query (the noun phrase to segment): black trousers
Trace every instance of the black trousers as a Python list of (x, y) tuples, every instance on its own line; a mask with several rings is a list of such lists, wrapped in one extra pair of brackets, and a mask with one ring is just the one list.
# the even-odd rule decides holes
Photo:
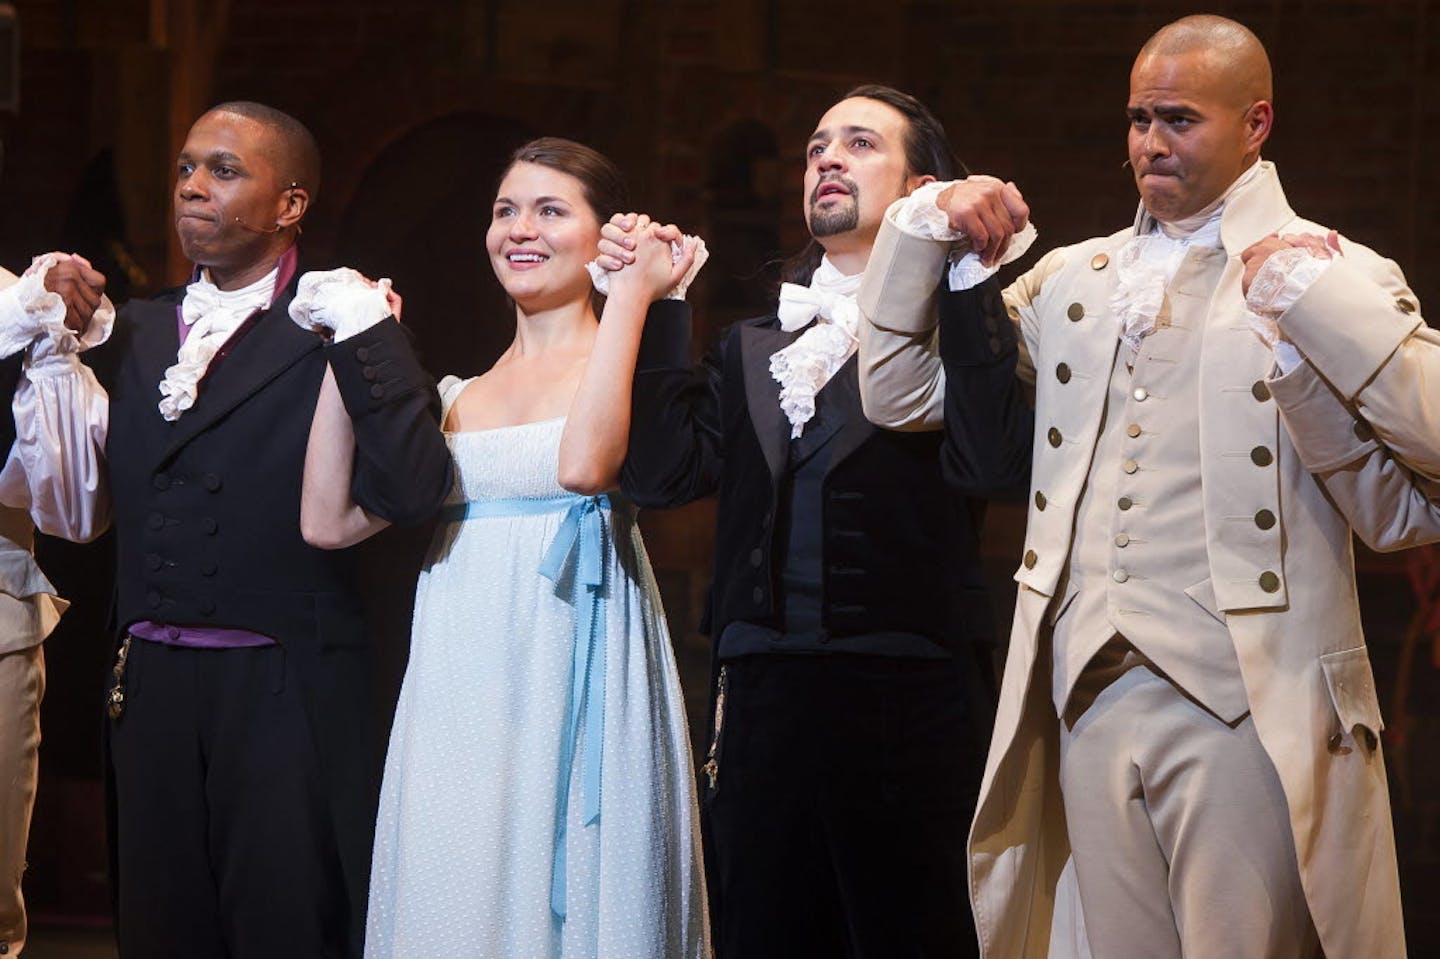
[(176, 648), (133, 639), (125, 672), (126, 708), (110, 727), (118, 897), (117, 934), (124, 959), (325, 959), (360, 956), (360, 943), (347, 941), (350, 916), (318, 759), (296, 670), (281, 646), (220, 650)]
[(984, 735), (967, 714), (963, 678), (955, 662), (837, 654), (819, 657), (759, 655), (729, 661), (723, 668), (724, 715), (717, 741), (714, 787), (706, 791), (703, 813), (718, 955), (727, 959), (831, 959), (897, 959), (977, 956), (978, 948), (967, 892), (966, 841), (983, 771)]

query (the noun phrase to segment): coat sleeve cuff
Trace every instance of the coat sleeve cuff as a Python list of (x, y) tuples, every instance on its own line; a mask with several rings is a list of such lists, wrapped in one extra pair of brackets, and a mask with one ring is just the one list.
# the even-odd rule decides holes
[(352, 418), (359, 418), (419, 389), (427, 388), (430, 381), (415, 355), (409, 331), (391, 316), (345, 340), (327, 347), (328, 358), (344, 403)]

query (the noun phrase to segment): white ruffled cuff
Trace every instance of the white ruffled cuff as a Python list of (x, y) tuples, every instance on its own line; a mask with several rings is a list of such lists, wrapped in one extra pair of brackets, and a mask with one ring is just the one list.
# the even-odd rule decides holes
[[(948, 215), (936, 205), (940, 194), (960, 181), (933, 181), (917, 188), (896, 208), (893, 217), (895, 226), (910, 236), (944, 242), (958, 242), (966, 239), (965, 235), (950, 228)], [(1027, 222), (1024, 228), (1016, 233), (1005, 253), (994, 266), (986, 267), (976, 252), (952, 253), (948, 274), (949, 289), (954, 292), (970, 289), (993, 276), (1002, 266), (1020, 258), (1028, 251), (1039, 236), (1033, 222)]]
[(391, 280), (383, 277), (372, 287), (359, 272), (348, 267), (327, 271), (310, 271), (300, 277), (296, 295), (289, 307), (290, 317), (301, 327), (313, 332), (332, 334), (332, 342), (340, 342), (373, 326), (392, 314), (385, 295), (391, 288)]
[(1271, 348), (1282, 374), (1287, 373), (1299, 366), (1303, 359), (1298, 349), (1284, 337), (1277, 321), (1309, 288), (1329, 266), (1331, 258), (1316, 256), (1306, 248), (1292, 247), (1277, 251), (1268, 257), (1252, 282), (1246, 297), (1247, 320), (1259, 338)]
[[(684, 300), (688, 289), (708, 259), (709, 254), (703, 238), (697, 236), (683, 235), (680, 242), (671, 242), (672, 263), (678, 261), (683, 254), (683, 242), (693, 239), (696, 243), (695, 260), (684, 276), (666, 296), (665, 299)], [(595, 290), (602, 295), (609, 295), (609, 271), (600, 266), (597, 258), (585, 264)]]
[(49, 342), (54, 353), (78, 353), (105, 342), (111, 334), (115, 318), (115, 309), (108, 297), (103, 296), (83, 336), (78, 336), (65, 325), (66, 307), (60, 295), (45, 288), (46, 274), (62, 259), (56, 253), (48, 253), (35, 258), (18, 281), (0, 293), (0, 357), (12, 355), (43, 336), (42, 342)]

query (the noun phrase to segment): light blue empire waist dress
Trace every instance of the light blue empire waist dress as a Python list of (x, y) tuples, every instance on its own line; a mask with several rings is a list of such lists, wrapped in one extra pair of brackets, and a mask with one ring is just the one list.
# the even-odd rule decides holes
[[(682, 695), (657, 587), (630, 507), (617, 497), (575, 497), (557, 484), (558, 452), (563, 418), (447, 436), (456, 467), (456, 487), (418, 584), (409, 661), (392, 729), (377, 822), (365, 951), (366, 958), (697, 957), (710, 955), (697, 807)], [(448, 376), (439, 387), (447, 411), (466, 382)]]

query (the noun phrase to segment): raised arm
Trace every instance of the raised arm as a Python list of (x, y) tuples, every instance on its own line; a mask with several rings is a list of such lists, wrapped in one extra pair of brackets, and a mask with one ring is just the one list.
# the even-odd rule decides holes
[(334, 339), (327, 349), (329, 367), (312, 422), (302, 497), (302, 532), (311, 544), (335, 548), (351, 545), (390, 523), (405, 525), (424, 521), (435, 513), (452, 487), (451, 460), (439, 426), (440, 404), (433, 379), (424, 371), (414, 353), (409, 333), (397, 322), (401, 303), (384, 282), (377, 288), (349, 270), (304, 276), (290, 315), (304, 327), (333, 331)]
[(0, 474), (0, 503), (28, 510), (37, 528), (48, 534), (75, 541), (85, 542), (101, 534), (110, 523), (110, 505), (104, 453), (108, 429), (108, 396), (93, 372), (79, 361), (79, 354), (108, 340), (116, 317), (113, 308), (103, 295), (104, 277), (79, 256), (48, 254), (38, 259), (21, 279), (0, 270), (0, 354), (9, 355), (14, 388), (1, 394), (10, 402), (14, 432), (7, 437), (7, 456)]
[(324, 549), (336, 549), (351, 546), (386, 528), (391, 523), (370, 513), (356, 503), (351, 493), (356, 444), (354, 430), (332, 371), (327, 369), (316, 406), (307, 447), (301, 501), (301, 530), (306, 543)]
[(695, 257), (697, 240), (683, 241), (679, 258), (672, 258), (671, 241), (679, 242), (677, 229), (651, 225), (632, 231), (634, 261), (608, 276), (609, 290), (598, 331), (580, 386), (572, 402), (560, 444), (558, 480), (565, 489), (591, 496), (617, 486), (629, 445), (633, 383), (638, 351), (647, 313), (652, 303), (670, 291), (687, 273)]

